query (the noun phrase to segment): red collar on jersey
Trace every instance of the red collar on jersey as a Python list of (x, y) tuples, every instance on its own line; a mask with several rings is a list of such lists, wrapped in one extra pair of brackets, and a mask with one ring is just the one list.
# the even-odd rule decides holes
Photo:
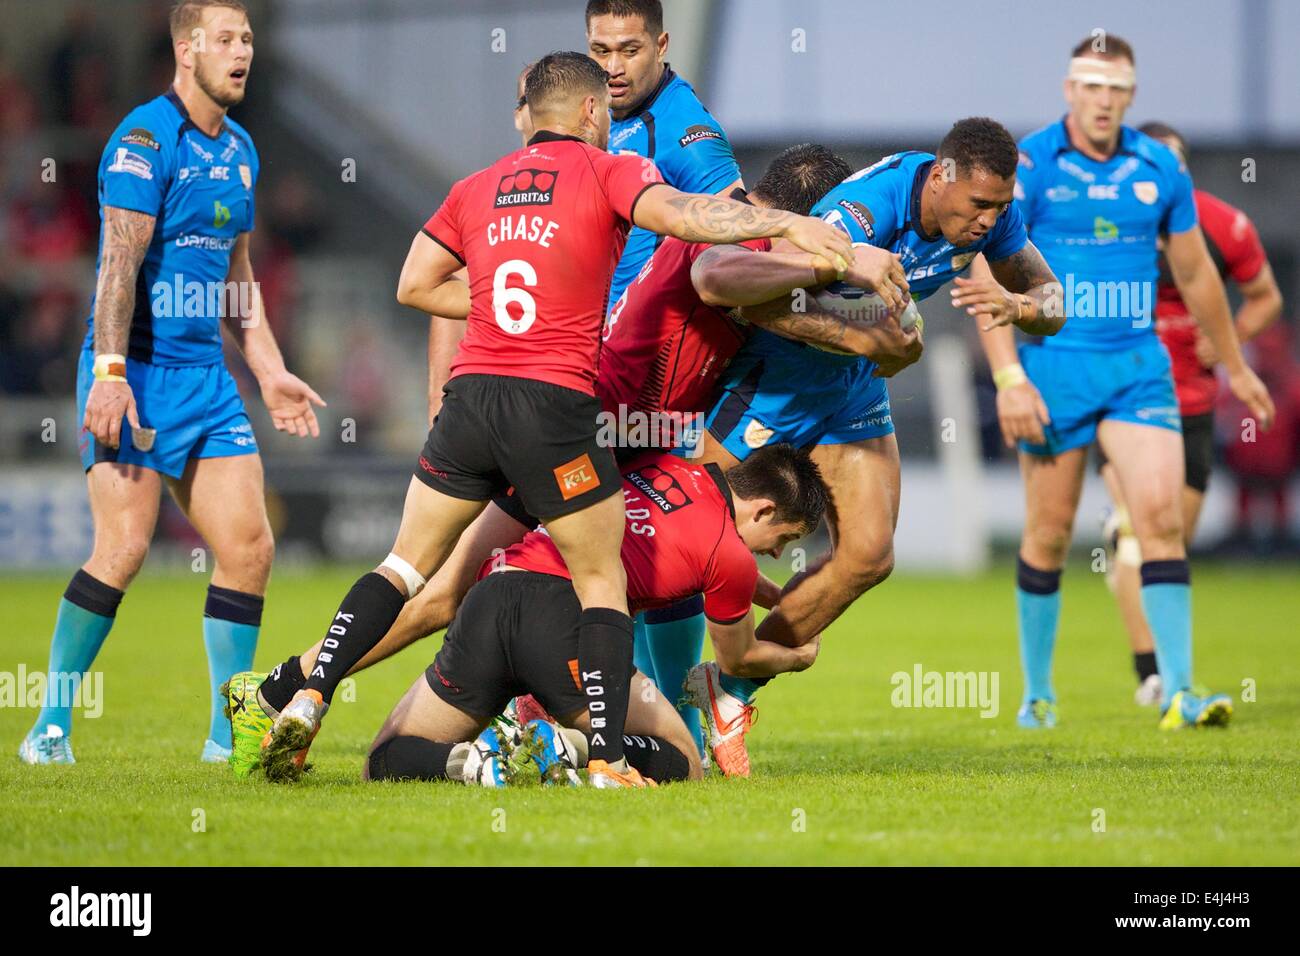
[(569, 140), (582, 143), (586, 141), (575, 135), (557, 133), (550, 130), (543, 129), (537, 131), (527, 144), (530, 146), (540, 142), (548, 142)]
[(714, 463), (706, 463), (703, 468), (717, 486), (724, 499), (729, 513), (734, 521), (736, 515), (733, 496), (729, 486), (720, 467)]

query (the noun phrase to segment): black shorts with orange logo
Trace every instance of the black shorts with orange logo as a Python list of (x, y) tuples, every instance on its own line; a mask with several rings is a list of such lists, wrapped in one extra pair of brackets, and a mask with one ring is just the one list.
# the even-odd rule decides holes
[(548, 712), (562, 721), (586, 709), (586, 700), (581, 689), (577, 661), (577, 630), (581, 608), (569, 578), (526, 571), (497, 571), (477, 582), (468, 592), (446, 634), (442, 647), (424, 675), (435, 695), (465, 713), (485, 719), (498, 715), (512, 698), (532, 693)]
[(532, 379), (472, 373), (451, 379), (445, 388), (442, 408), (431, 429), (413, 474), (430, 487), (452, 497), (476, 501), (489, 500), (512, 486), (526, 510), (542, 520), (571, 514), (621, 492), (621, 477), (611, 449), (599, 443), (601, 404), (597, 398), (576, 390)]

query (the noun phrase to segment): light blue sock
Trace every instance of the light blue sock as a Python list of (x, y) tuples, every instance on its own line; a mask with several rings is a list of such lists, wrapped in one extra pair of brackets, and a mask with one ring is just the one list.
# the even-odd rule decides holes
[(233, 674), (252, 669), (260, 627), (263, 599), (259, 596), (209, 585), (203, 628), (204, 641), (208, 662), (211, 696), (211, 713), (209, 738), (226, 749), (232, 746), (230, 722), (224, 715), (225, 700), (219, 689)]
[[(67, 737), (72, 733), (72, 701), (60, 691), (70, 691), (80, 684), (82, 674), (89, 670), (114, 622), (114, 617), (101, 615), (78, 606), (64, 597), (60, 602), (51, 647), (46, 689), (42, 707), (32, 732), (43, 733), (50, 723), (59, 726)], [(59, 679), (57, 675), (76, 675), (70, 682)]]
[(1141, 567), (1141, 600), (1144, 612), (1152, 632), (1155, 652), (1162, 685), (1162, 706), (1167, 706), (1173, 695), (1192, 686), (1192, 642), (1190, 576), (1186, 560), (1145, 561)]
[(759, 682), (749, 678), (732, 676), (719, 671), (719, 683), (725, 691), (747, 703), (751, 703), (754, 695), (760, 687), (767, 683), (766, 680)]
[(651, 653), (646, 630), (645, 613), (635, 615), (633, 619), (634, 652), (633, 657), (634, 667), (654, 682), (656, 676), (653, 657)]
[[(71, 699), (64, 699), (62, 691), (70, 691), (81, 682), (81, 675), (89, 670), (113, 625), (123, 592), (100, 581), (83, 570), (78, 570), (71, 580), (59, 605), (51, 647), (45, 696), (32, 733), (43, 733), (49, 724), (56, 724), (67, 735), (72, 734)], [(70, 683), (61, 679), (58, 675), (77, 675)]]
[(1053, 654), (1061, 603), (1059, 585), (1061, 571), (1046, 571), (1034, 568), (1020, 559), (1017, 571), (1017, 604), (1020, 649), (1025, 685), (1024, 701), (1043, 699), (1056, 702), (1051, 678)]
[(671, 607), (648, 613), (645, 627), (648, 647), (653, 661), (656, 685), (673, 704), (690, 732), (701, 754), (705, 753), (700, 711), (692, 706), (678, 704), (688, 671), (701, 660), (706, 629), (701, 600), (698, 596)]

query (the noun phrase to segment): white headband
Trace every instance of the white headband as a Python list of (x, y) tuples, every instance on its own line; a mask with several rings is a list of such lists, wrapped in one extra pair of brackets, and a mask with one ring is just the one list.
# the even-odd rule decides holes
[(1083, 83), (1103, 85), (1121, 89), (1133, 89), (1136, 84), (1136, 75), (1133, 66), (1121, 60), (1113, 60), (1085, 57), (1075, 57), (1071, 59), (1067, 79)]

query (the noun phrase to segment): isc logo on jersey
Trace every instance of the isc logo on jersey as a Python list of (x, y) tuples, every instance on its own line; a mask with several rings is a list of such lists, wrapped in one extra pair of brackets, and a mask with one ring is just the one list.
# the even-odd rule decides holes
[(494, 204), (495, 208), (510, 207), (524, 205), (551, 205), (553, 198), (553, 192), (557, 176), (553, 170), (522, 169), (503, 177), (499, 182)]

